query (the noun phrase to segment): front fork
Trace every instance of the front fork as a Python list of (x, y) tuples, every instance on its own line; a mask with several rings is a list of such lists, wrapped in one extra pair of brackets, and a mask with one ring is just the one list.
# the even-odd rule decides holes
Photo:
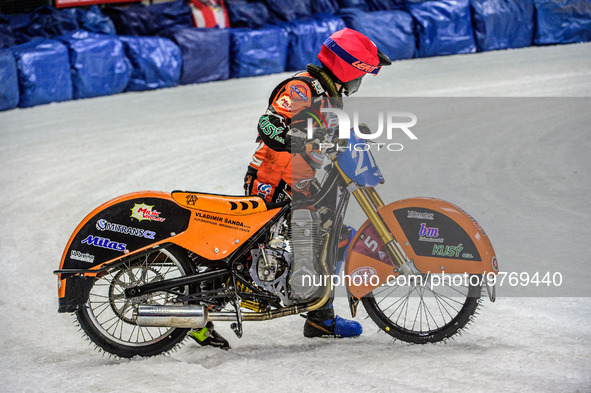
[(380, 238), (385, 245), (388, 255), (393, 262), (396, 268), (393, 272), (408, 275), (419, 273), (414, 265), (404, 252), (381, 218), (377, 210), (381, 207), (385, 206), (381, 198), (373, 187), (359, 187), (344, 173), (335, 160), (333, 163), (338, 170), (341, 176), (347, 183), (347, 188), (353, 195), (377, 232)]

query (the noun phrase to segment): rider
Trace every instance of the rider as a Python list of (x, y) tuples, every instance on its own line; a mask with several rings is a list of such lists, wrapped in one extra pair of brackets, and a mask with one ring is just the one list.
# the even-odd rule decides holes
[[(339, 106), (339, 98), (356, 92), (366, 74), (377, 74), (381, 67), (391, 64), (389, 58), (378, 50), (375, 44), (363, 34), (348, 28), (333, 33), (323, 44), (318, 56), (321, 66), (309, 64), (305, 72), (298, 72), (292, 77), (280, 83), (271, 94), (267, 111), (259, 118), (257, 140), (258, 146), (247, 169), (244, 187), (246, 195), (258, 195), (270, 202), (278, 202), (292, 198), (293, 191), (310, 197), (310, 181), (298, 182), (312, 177), (323, 162), (317, 153), (304, 151), (303, 147), (308, 142), (306, 130), (307, 118), (312, 117), (316, 119), (315, 129), (327, 123), (319, 109), (329, 106)], [(304, 327), (304, 337), (354, 337), (361, 334), (362, 328), (359, 323), (336, 316), (330, 300), (329, 305), (315, 311), (309, 312)], [(213, 330), (213, 323), (196, 332), (191, 332), (193, 337), (202, 345), (211, 345), (220, 347), (225, 349), (229, 348), (228, 342)]]

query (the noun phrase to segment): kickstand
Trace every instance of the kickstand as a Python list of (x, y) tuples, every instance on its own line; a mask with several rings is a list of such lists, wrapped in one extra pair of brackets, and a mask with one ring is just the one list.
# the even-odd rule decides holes
[(232, 303), (234, 307), (236, 312), (237, 322), (232, 323), (230, 327), (234, 332), (238, 338), (241, 338), (243, 334), (242, 323), (242, 319), (241, 312), (239, 304), (235, 299)]

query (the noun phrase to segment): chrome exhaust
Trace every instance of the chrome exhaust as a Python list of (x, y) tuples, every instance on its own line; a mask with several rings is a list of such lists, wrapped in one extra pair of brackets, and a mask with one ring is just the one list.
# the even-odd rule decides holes
[(152, 305), (140, 305), (134, 313), (137, 325), (144, 327), (167, 327), (190, 328), (200, 328), (205, 326), (208, 321), (208, 312), (203, 305), (168, 306)]

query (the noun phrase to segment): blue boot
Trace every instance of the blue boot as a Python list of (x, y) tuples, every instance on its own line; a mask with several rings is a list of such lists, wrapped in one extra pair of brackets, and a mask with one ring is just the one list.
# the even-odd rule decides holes
[(337, 338), (356, 337), (362, 334), (362, 326), (358, 322), (342, 318), (336, 315), (334, 318), (323, 321), (316, 321), (307, 319), (304, 326), (304, 336), (309, 338), (316, 337), (330, 337)]

